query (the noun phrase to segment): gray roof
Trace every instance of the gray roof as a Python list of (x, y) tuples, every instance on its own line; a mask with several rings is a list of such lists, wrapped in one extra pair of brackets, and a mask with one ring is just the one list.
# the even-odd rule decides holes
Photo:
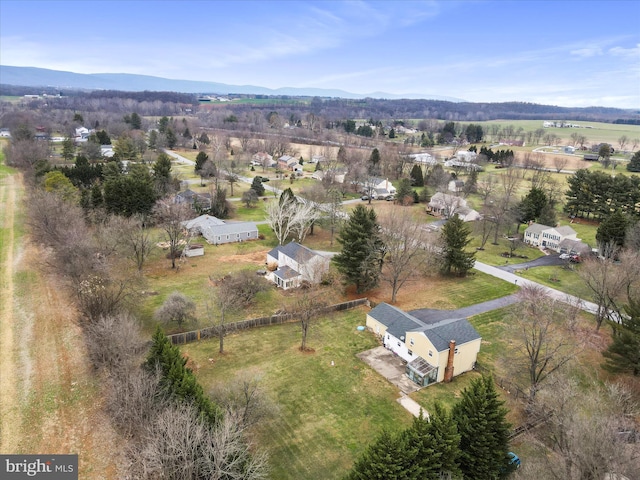
[[(317, 255), (317, 254), (308, 248), (294, 241), (293, 241), (288, 244), (283, 246), (277, 247), (283, 254), (293, 259), (299, 263), (303, 263), (309, 260)], [(275, 255), (271, 255), (277, 258), (277, 251)], [(277, 249), (271, 250), (273, 251)]]
[(283, 266), (274, 271), (274, 275), (284, 280), (295, 278), (301, 275), (300, 274), (300, 273), (288, 266)]
[(525, 231), (525, 233), (539, 234), (543, 231), (552, 228), (541, 224), (534, 223), (530, 225), (529, 225)]
[(575, 235), (576, 231), (569, 226), (563, 226), (559, 227), (556, 227), (555, 230), (562, 235), (565, 236)]
[(214, 236), (221, 235), (235, 234), (251, 232), (257, 232), (257, 225), (253, 222), (231, 222), (218, 225), (209, 225), (206, 227), (201, 228), (204, 237), (211, 241), (215, 241)]
[(223, 225), (226, 222), (210, 215), (204, 214), (188, 221), (182, 222), (182, 225), (189, 230), (196, 228), (201, 229), (211, 226)]
[(466, 318), (447, 318), (448, 315), (455, 315), (455, 313), (440, 311), (435, 311), (421, 320), (412, 315), (385, 303), (381, 303), (369, 312), (370, 316), (387, 327), (387, 331), (397, 338), (405, 336), (407, 331), (424, 333), (439, 353), (448, 349), (450, 340), (455, 340), (457, 345), (461, 345), (482, 338)]
[(405, 336), (407, 331), (412, 331), (425, 326), (421, 321), (409, 314), (393, 306), (386, 303), (380, 303), (368, 313), (370, 316), (383, 324), (387, 327), (387, 331), (397, 338)]

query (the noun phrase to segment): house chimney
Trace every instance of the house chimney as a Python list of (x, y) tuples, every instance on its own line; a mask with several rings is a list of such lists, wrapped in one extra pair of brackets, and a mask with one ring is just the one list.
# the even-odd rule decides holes
[(450, 340), (449, 345), (449, 349), (447, 363), (445, 370), (443, 382), (447, 383), (452, 380), (454, 371), (454, 367), (453, 367), (456, 344), (455, 340)]

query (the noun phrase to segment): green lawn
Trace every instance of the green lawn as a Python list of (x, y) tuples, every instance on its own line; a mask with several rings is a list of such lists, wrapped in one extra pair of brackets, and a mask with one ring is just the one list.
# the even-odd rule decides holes
[[(489, 238), (482, 251), (476, 249), (476, 259), (480, 262), (495, 266), (501, 266), (507, 263), (514, 264), (530, 261), (545, 255), (538, 249), (522, 244), (514, 253), (514, 255), (522, 255), (528, 258), (519, 258), (515, 257), (509, 258), (502, 257), (500, 253), (509, 252), (509, 241), (503, 238), (498, 238), (498, 245), (492, 245), (493, 238)], [(468, 248), (472, 249), (480, 246), (480, 238), (476, 236)]]
[[(562, 266), (547, 266), (532, 268), (526, 271), (522, 270), (517, 273), (525, 278), (542, 284), (569, 294), (577, 296), (585, 300), (591, 301), (591, 292), (586, 286), (584, 282), (579, 276), (576, 270), (565, 268)], [(573, 268), (579, 268), (578, 265)]]
[(277, 407), (277, 413), (267, 420), (260, 423), (254, 432), (257, 444), (265, 447), (270, 456), (271, 478), (280, 480), (293, 479), (336, 479), (345, 474), (362, 451), (383, 428), (395, 430), (409, 426), (412, 417), (397, 402), (398, 390), (354, 356), (360, 352), (379, 345), (371, 333), (357, 331), (356, 327), (365, 321), (365, 309), (356, 309), (319, 320), (311, 328), (308, 345), (316, 351), (303, 354), (298, 349), (300, 342), (300, 327), (296, 324), (260, 328), (227, 337), (225, 344), (226, 355), (220, 356), (217, 352), (217, 340), (210, 340), (185, 346), (181, 349), (197, 365), (196, 374), (207, 392), (214, 386), (232, 382), (239, 375), (257, 376), (268, 397)]

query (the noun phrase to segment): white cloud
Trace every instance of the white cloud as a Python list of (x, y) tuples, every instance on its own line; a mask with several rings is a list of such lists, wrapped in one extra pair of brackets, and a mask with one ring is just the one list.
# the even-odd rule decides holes
[(628, 57), (633, 58), (640, 59), (640, 44), (636, 44), (636, 47), (626, 48), (620, 47), (618, 46), (610, 48), (608, 51), (611, 55), (619, 57)]
[(603, 54), (602, 48), (598, 47), (586, 47), (588, 48), (583, 48), (570, 51), (570, 54), (576, 56), (584, 58), (599, 56)]

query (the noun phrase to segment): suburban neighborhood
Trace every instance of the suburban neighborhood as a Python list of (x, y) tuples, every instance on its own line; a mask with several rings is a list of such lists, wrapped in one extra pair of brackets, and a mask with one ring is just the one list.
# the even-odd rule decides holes
[[(628, 2), (553, 3), (557, 26), (548, 29), (549, 6), (540, 2), (289, 2), (132, 2), (103, 7), (92, 2), (71, 8), (59, 2), (1, 2), (0, 146), (0, 479), (52, 475), (62, 479), (219, 480), (630, 480), (640, 478), (640, 126), (637, 89), (637, 4)], [(127, 38), (104, 34), (104, 25), (117, 25)], [(450, 28), (471, 17), (477, 28)], [(101, 51), (91, 61), (78, 47)]]

